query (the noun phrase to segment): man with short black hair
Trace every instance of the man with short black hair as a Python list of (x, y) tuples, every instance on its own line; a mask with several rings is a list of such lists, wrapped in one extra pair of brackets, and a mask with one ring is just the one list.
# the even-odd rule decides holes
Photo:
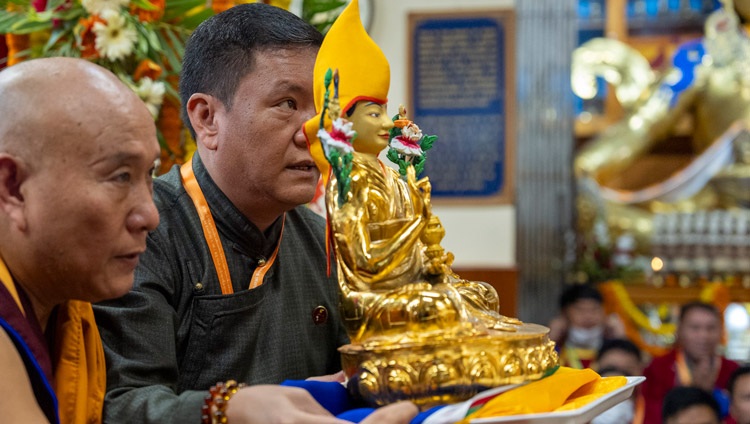
[[(251, 422), (338, 422), (300, 388), (272, 386), (286, 380), (333, 374), (341, 369), (338, 347), (348, 341), (338, 313), (338, 288), (335, 273), (326, 274), (325, 221), (303, 206), (312, 199), (319, 176), (300, 128), (314, 114), (312, 72), (322, 34), (288, 11), (260, 3), (238, 5), (208, 19), (193, 32), (186, 46), (180, 83), (183, 116), (199, 146), (193, 160), (155, 180), (154, 193), (162, 224), (148, 236), (148, 247), (136, 272), (134, 290), (119, 300), (98, 305), (96, 310), (109, 367), (109, 382), (105, 405), (106, 417), (110, 422), (171, 423), (198, 423), (207, 392), (214, 384), (232, 379), (255, 386), (239, 389), (223, 412), (232, 424)], [(376, 412), (372, 422), (400, 419), (417, 410), (412, 404), (407, 404)]]
[(721, 415), (719, 405), (714, 397), (708, 392), (702, 389), (695, 387), (685, 387), (679, 386), (670, 390), (666, 395), (664, 399), (661, 417), (664, 424), (721, 424)]
[(560, 310), (561, 314), (550, 322), (550, 339), (554, 341), (560, 353), (560, 361), (561, 365), (579, 369), (591, 367), (595, 360), (597, 352), (605, 339), (624, 337), (624, 330), (620, 321), (614, 316), (607, 316), (604, 309), (603, 298), (598, 289), (594, 286), (583, 284), (577, 284), (566, 287), (560, 297)]
[(601, 374), (606, 370), (626, 376), (638, 376), (643, 374), (642, 355), (640, 349), (633, 343), (626, 339), (609, 339), (604, 341), (598, 352), (596, 361), (597, 371)]

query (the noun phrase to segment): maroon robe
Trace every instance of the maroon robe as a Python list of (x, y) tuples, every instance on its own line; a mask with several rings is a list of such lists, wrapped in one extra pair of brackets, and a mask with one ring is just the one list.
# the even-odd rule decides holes
[[(676, 363), (677, 355), (677, 350), (673, 350), (661, 357), (654, 358), (644, 372), (646, 380), (642, 385), (641, 392), (645, 400), (645, 407), (644, 424), (660, 424), (662, 421), (662, 406), (663, 400), (669, 390), (676, 386), (680, 385), (677, 374), (677, 367)], [(719, 372), (713, 388), (726, 389), (729, 378), (733, 371), (740, 366), (736, 363), (721, 357), (721, 363)]]
[(11, 339), (23, 361), (37, 401), (41, 409), (51, 423), (58, 423), (57, 400), (51, 385), (53, 373), (51, 361), (47, 342), (28, 298), (24, 291), (16, 285), (19, 298), (26, 313), (26, 317), (19, 308), (15, 300), (5, 286), (0, 282), (0, 331), (5, 331)]

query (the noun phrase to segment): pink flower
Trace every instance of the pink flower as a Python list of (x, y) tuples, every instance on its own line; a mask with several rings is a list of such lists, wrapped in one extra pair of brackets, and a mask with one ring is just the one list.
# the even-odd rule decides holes
[(390, 145), (394, 149), (402, 155), (413, 156), (419, 156), (423, 155), (423, 151), (420, 146), (419, 143), (423, 136), (421, 129), (416, 124), (410, 123), (402, 129), (401, 135), (392, 139)]

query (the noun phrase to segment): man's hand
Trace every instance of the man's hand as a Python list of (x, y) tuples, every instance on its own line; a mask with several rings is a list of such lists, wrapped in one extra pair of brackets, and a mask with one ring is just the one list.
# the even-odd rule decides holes
[(306, 379), (310, 381), (333, 382), (338, 382), (342, 383), (346, 381), (346, 377), (343, 371), (336, 372), (338, 373), (328, 375), (318, 376), (311, 377)]
[(693, 386), (701, 388), (710, 392), (713, 390), (718, 374), (720, 363), (716, 357), (703, 357), (701, 358), (697, 358), (692, 361), (691, 372)]
[(412, 402), (399, 402), (378, 409), (361, 422), (361, 424), (379, 424), (383, 423), (396, 424), (407, 424), (418, 414), (418, 409)]
[[(240, 389), (231, 399), (228, 403), (226, 413), (228, 421), (233, 424), (245, 424), (260, 423), (267, 424), (282, 423), (289, 424), (293, 423), (298, 424), (308, 423), (313, 424), (345, 424), (349, 422), (337, 419), (316, 402), (308, 392), (301, 388), (272, 385), (257, 385)], [(361, 423), (364, 424), (389, 423), (398, 424), (407, 424), (418, 412), (416, 406), (408, 402), (402, 402), (378, 409)]]

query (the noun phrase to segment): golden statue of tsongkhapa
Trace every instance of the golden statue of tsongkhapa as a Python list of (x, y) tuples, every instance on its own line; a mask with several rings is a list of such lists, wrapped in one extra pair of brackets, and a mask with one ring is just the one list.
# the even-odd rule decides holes
[[(438, 217), (432, 213), (429, 179), (416, 179), (424, 166), (425, 154), (437, 137), (425, 135), (401, 107), (397, 116), (392, 119), (385, 113), (391, 73), (386, 58), (361, 25), (357, 0), (349, 4), (329, 31), (318, 54), (315, 67), (315, 99), (319, 114), (304, 125), (312, 154), (326, 181), (326, 207), (329, 226), (329, 244), (338, 268), (342, 315), (351, 343), (340, 348), (343, 367), (351, 391), (372, 404), (381, 405), (400, 400), (410, 400), (422, 406), (468, 399), (482, 389), (539, 378), (557, 366), (557, 357), (546, 327), (499, 315), (497, 292), (487, 283), (463, 280), (450, 269), (454, 257), (439, 245), (445, 233)], [(398, 171), (382, 163), (377, 156), (388, 147), (388, 158), (400, 167)]]

